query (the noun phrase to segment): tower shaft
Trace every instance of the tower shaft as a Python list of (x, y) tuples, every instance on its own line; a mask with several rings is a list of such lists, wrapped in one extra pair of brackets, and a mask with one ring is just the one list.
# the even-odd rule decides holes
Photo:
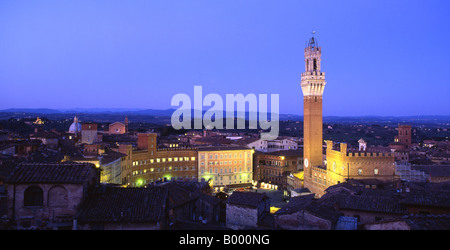
[(323, 137), (322, 98), (325, 85), (325, 73), (321, 71), (321, 48), (317, 46), (317, 44), (314, 38), (311, 38), (308, 48), (305, 48), (305, 72), (301, 74), (301, 85), (303, 94), (304, 112), (304, 136), (303, 140), (305, 181), (311, 177), (311, 167), (322, 166)]

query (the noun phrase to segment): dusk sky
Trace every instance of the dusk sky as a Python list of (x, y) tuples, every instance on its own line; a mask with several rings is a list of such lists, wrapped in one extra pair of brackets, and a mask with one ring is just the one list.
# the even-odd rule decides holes
[(1, 0), (0, 5), (0, 109), (17, 108), (106, 108), (169, 109), (172, 96), (182, 92), (193, 98), (194, 85), (203, 86), (203, 94), (218, 93), (225, 99), (225, 94), (280, 94), (280, 113), (303, 115), (303, 98), (300, 85), (300, 75), (304, 70), (304, 49), (313, 29), (322, 51), (322, 70), (327, 74), (323, 103), (323, 115), (330, 116), (381, 115), (450, 115), (450, 0), (338, 0), (321, 1), (317, 0), (227, 0), (157, 0), (115, 0), (39, 1)]

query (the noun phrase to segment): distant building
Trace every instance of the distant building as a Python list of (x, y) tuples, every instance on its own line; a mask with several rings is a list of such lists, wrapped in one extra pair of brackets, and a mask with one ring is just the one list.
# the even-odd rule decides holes
[(269, 183), (276, 186), (280, 189), (287, 189), (287, 179), (290, 174), (296, 172), (303, 169), (303, 150), (284, 150), (282, 151), (278, 151), (267, 153), (255, 153), (255, 160), (254, 179), (260, 182)]
[(76, 115), (74, 118), (74, 122), (70, 125), (69, 130), (68, 132), (75, 135), (76, 136), (80, 135), (81, 133), (82, 127), (81, 122), (80, 124)]
[(409, 156), (411, 149), (412, 139), (411, 130), (411, 126), (409, 125), (399, 125), (398, 128), (398, 136), (395, 136), (394, 142), (393, 142), (389, 144), (389, 148), (393, 151), (395, 156), (396, 162), (403, 163), (408, 163), (409, 161)]
[(35, 131), (35, 133), (30, 135), (30, 139), (33, 140), (38, 140), (42, 141), (42, 144), (47, 146), (50, 148), (54, 149), (58, 148), (59, 140), (59, 135), (52, 131), (43, 131), (36, 128)]
[(81, 143), (92, 144), (97, 142), (98, 141), (97, 132), (97, 124), (91, 123), (84, 123), (82, 124), (81, 137)]
[(128, 133), (128, 117), (126, 117), (124, 123), (120, 122), (115, 122), (109, 125), (108, 132), (110, 134), (124, 134)]
[(279, 137), (279, 139), (269, 141), (256, 138), (246, 138), (234, 140), (236, 144), (237, 143), (241, 145), (244, 145), (257, 151), (262, 152), (274, 152), (284, 150), (297, 150), (298, 148), (298, 142), (294, 140), (291, 138), (283, 138)]

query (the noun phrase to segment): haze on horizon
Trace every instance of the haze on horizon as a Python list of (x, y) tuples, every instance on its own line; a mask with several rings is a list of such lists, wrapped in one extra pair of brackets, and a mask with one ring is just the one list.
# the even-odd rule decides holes
[(203, 95), (216, 92), (223, 97), (227, 94), (280, 94), (280, 113), (302, 115), (303, 109), (300, 75), (304, 70), (303, 50), (314, 29), (322, 51), (322, 68), (327, 77), (322, 109), (324, 116), (346, 116), (369, 115), (392, 116), (425, 115), (450, 115), (449, 89), (450, 65), (450, 17), (448, 13), (450, 2), (445, 0), (417, 1), (412, 0), (336, 1), (303, 1), (289, 0), (281, 2), (264, 0), (230, 1), (184, 0), (152, 1), (139, 0), (133, 1), (0, 1), (0, 109), (19, 108), (38, 108), (61, 109), (83, 108), (170, 109), (170, 101), (175, 94), (184, 93), (192, 97), (194, 85), (203, 85)]

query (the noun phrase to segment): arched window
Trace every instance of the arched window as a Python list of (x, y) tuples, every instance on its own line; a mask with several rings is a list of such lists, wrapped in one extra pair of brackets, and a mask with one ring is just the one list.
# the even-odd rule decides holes
[(317, 69), (317, 59), (314, 59), (313, 64), (314, 62), (313, 68), (315, 72)]
[(51, 188), (48, 193), (48, 206), (51, 207), (67, 207), (68, 203), (68, 200), (67, 193), (66, 189), (61, 186), (55, 186)]
[(32, 186), (27, 188), (24, 193), (24, 206), (43, 206), (43, 192), (41, 188), (36, 186)]

